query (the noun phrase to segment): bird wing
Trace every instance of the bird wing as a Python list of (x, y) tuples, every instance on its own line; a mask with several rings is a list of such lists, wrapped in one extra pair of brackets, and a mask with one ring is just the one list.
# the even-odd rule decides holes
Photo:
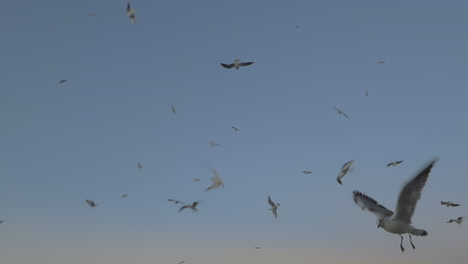
[(345, 117), (349, 119), (349, 117), (343, 112), (340, 113), (345, 116)]
[(451, 203), (451, 206), (454, 207), (460, 206), (460, 204), (457, 204)]
[(94, 207), (96, 205), (93, 201), (89, 200), (85, 200), (86, 202), (89, 206)]
[(277, 217), (277, 207), (273, 207), (272, 210), (273, 214), (275, 217), (276, 219)]
[(394, 165), (393, 164), (393, 162), (389, 163), (388, 162), (387, 167)]
[(379, 218), (389, 217), (393, 215), (393, 212), (389, 210), (375, 201), (375, 200), (368, 196), (358, 191), (354, 191), (353, 193), (353, 197), (356, 204), (363, 210), (368, 211), (374, 214)]
[(247, 66), (252, 64), (255, 62), (242, 62), (238, 65), (243, 66)]
[(462, 219), (466, 217), (464, 217), (458, 217), (457, 220), (459, 221), (464, 220)]
[(402, 221), (406, 223), (411, 224), (411, 219), (413, 215), (418, 201), (421, 197), (422, 190), (428, 178), (430, 172), (436, 161), (437, 160), (433, 160), (417, 175), (405, 185), (400, 193), (393, 218)]
[(129, 1), (127, 7), (127, 12), (130, 13), (131, 12), (131, 8), (130, 3)]
[(180, 212), (185, 209), (190, 207), (187, 205), (182, 206), (179, 210), (179, 212)]
[(220, 63), (222, 67), (223, 66), (225, 68), (230, 69), (235, 66), (233, 65), (235, 64), (226, 64)]
[(276, 206), (274, 202), (271, 200), (270, 196), (268, 196), (268, 204), (272, 206), (273, 207), (275, 207)]
[(343, 165), (339, 174), (337, 178), (337, 182), (340, 184), (342, 184), (341, 179), (342, 178), (346, 175), (352, 165), (354, 161), (355, 160), (352, 160), (348, 162)]
[(403, 160), (399, 161), (396, 161), (396, 164), (399, 164), (403, 162)]

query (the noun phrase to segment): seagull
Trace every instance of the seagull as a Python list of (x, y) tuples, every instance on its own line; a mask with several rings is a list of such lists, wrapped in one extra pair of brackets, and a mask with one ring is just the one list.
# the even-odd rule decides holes
[(171, 104), (171, 109), (173, 113), (176, 113), (176, 110), (174, 106), (172, 105)]
[(90, 17), (94, 15), (93, 13), (89, 13), (88, 16), (90, 16)]
[(384, 64), (384, 61), (379, 61), (379, 64)]
[(277, 209), (279, 205), (280, 207), (280, 204), (278, 203), (275, 204), (271, 199), (269, 195), (268, 198), (268, 204), (272, 207), (268, 210), (271, 210), (275, 218), (277, 218)]
[(238, 128), (234, 126), (232, 126), (232, 130), (233, 129), (236, 131), (238, 131)]
[(242, 66), (247, 66), (252, 64), (255, 62), (241, 62), (239, 61), (241, 60), (237, 59), (233, 61), (235, 62), (231, 64), (227, 64), (219, 63), (225, 68), (230, 69), (234, 67), (235, 69), (239, 69)]
[(130, 2), (128, 2), (127, 9), (126, 8), (128, 16), (132, 21), (134, 24), (137, 23), (135, 15), (136, 13), (137, 12), (133, 9), (131, 9)]
[(186, 262), (186, 260), (184, 260), (180, 262), (177, 264), (182, 264)]
[(59, 84), (66, 82), (68, 81), (66, 80), (61, 80), (60, 79)]
[(309, 171), (302, 171), (302, 173), (307, 174), (311, 174), (313, 172)]
[(1, 224), (8, 219), (2, 219), (1, 221), (0, 219), (0, 224)]
[(195, 201), (191, 204), (193, 205), (185, 205), (180, 208), (179, 211), (180, 212), (185, 209), (188, 208), (193, 210), (194, 211), (199, 211), (196, 208), (196, 206), (201, 202), (197, 201)]
[(222, 179), (219, 176), (218, 172), (215, 170), (213, 170), (213, 172), (215, 176), (213, 177), (211, 177), (212, 185), (208, 187), (205, 191), (209, 191), (211, 190), (219, 187), (223, 187), (224, 189), (224, 183)]
[(167, 200), (176, 204), (182, 203), (181, 204), (185, 205), (186, 204), (182, 202), (177, 200), (172, 199), (169, 199)]
[(121, 198), (124, 198), (128, 196), (128, 194), (125, 194), (121, 195)]
[(257, 246), (253, 247), (256, 249), (260, 249), (261, 248)]
[(393, 166), (397, 166), (395, 165), (399, 164), (403, 162), (403, 160), (399, 161), (395, 161), (387, 164), (386, 166), (388, 167)]
[(459, 217), (456, 219), (451, 219), (446, 223), (450, 223), (454, 222), (458, 224), (461, 224), (463, 222), (463, 218), (467, 218), (465, 217)]
[(90, 200), (85, 200), (87, 204), (93, 208), (97, 206), (97, 205), (94, 201)]
[(350, 168), (354, 162), (354, 160), (352, 160), (348, 162), (343, 165), (339, 174), (337, 178), (337, 182), (340, 184), (342, 184), (342, 183), (341, 179), (345, 176), (350, 169)]
[(369, 92), (367, 90), (365, 94), (367, 96), (369, 96)]
[(299, 26), (297, 25), (293, 25), (298, 29), (299, 29)]
[(338, 113), (344, 116), (349, 119), (349, 117), (341, 110), (335, 107), (333, 107)]
[(194, 182), (199, 182), (201, 180), (198, 178), (193, 179)]
[(139, 162), (137, 165), (138, 169), (140, 169), (141, 171), (142, 167), (142, 166)]
[(221, 145), (213, 141), (206, 141), (206, 143), (210, 144), (211, 147), (217, 146), (221, 146)]
[(411, 224), (411, 219), (414, 213), (416, 205), (421, 196), (422, 190), (428, 178), (430, 172), (436, 161), (437, 160), (433, 160), (416, 176), (405, 184), (399, 195), (398, 201), (394, 213), (378, 203), (370, 197), (358, 191), (353, 191), (353, 197), (356, 204), (362, 209), (374, 213), (378, 218), (377, 222), (378, 228), (383, 227), (388, 232), (397, 234), (401, 237), (400, 248), (403, 253), (404, 249), (402, 245), (403, 239), (402, 234), (408, 233), (411, 244), (414, 250), (416, 248), (412, 242), (411, 235), (421, 236), (425, 236), (428, 234), (426, 230), (414, 228)]
[(459, 204), (452, 203), (449, 201), (445, 202), (441, 201), (441, 205), (445, 205), (447, 207), (456, 207), (461, 205)]

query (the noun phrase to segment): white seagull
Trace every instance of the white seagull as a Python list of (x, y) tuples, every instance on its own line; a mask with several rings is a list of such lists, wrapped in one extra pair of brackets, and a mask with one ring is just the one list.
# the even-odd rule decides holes
[(458, 224), (461, 224), (463, 222), (463, 218), (466, 218), (464, 217), (459, 217), (456, 219), (451, 219), (446, 223), (450, 223), (454, 222)]
[(235, 69), (239, 69), (242, 66), (247, 66), (252, 64), (255, 62), (240, 62), (240, 60), (235, 58), (234, 63), (230, 64), (226, 64), (220, 63), (224, 68), (230, 69), (234, 67)]
[(411, 219), (414, 213), (416, 205), (421, 196), (422, 190), (428, 178), (430, 172), (436, 161), (434, 159), (417, 175), (411, 180), (405, 184), (399, 195), (397, 205), (394, 213), (378, 203), (373, 199), (357, 191), (353, 191), (353, 197), (356, 204), (362, 209), (373, 213), (378, 217), (377, 224), (378, 228), (383, 227), (388, 232), (397, 234), (401, 237), (400, 248), (403, 253), (404, 249), (402, 245), (403, 238), (402, 234), (408, 233), (411, 244), (414, 250), (415, 248), (410, 235), (425, 236), (429, 233), (422, 229), (417, 229), (412, 226)]
[(447, 207), (456, 207), (461, 205), (459, 204), (452, 203), (449, 201), (445, 202), (441, 201), (441, 205), (445, 205)]
[(354, 160), (352, 160), (348, 162), (343, 165), (339, 174), (337, 178), (337, 182), (340, 184), (342, 184), (342, 183), (341, 179), (345, 176), (350, 169), (352, 165), (354, 162)]
[(268, 210), (271, 210), (275, 218), (277, 218), (277, 209), (279, 205), (280, 207), (280, 204), (278, 203), (275, 204), (271, 199), (269, 195), (268, 198), (268, 204), (272, 207)]
[(344, 116), (349, 119), (349, 117), (344, 113), (345, 112), (335, 107), (333, 107), (338, 113), (339, 114), (343, 115)]
[(136, 18), (135, 16), (136, 12), (135, 10), (131, 8), (130, 3), (129, 1), (127, 7), (126, 11), (127, 9), (127, 14), (130, 19), (131, 19), (134, 24), (137, 23)]
[(209, 191), (211, 190), (219, 187), (223, 187), (224, 189), (224, 183), (222, 179), (219, 176), (218, 172), (215, 170), (213, 170), (213, 172), (215, 176), (213, 177), (211, 177), (212, 185), (208, 187), (205, 191)]
[(387, 167), (394, 166), (395, 166), (403, 162), (403, 160), (399, 161), (397, 161), (391, 162), (386, 165)]

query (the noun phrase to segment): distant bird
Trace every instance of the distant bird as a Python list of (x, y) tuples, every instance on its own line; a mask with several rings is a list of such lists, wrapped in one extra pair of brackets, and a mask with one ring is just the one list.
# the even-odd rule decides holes
[(379, 64), (384, 64), (384, 61), (379, 61)]
[(121, 195), (121, 198), (124, 198), (128, 196), (128, 194), (125, 194)]
[(399, 161), (396, 161), (389, 163), (386, 165), (387, 167), (391, 166), (395, 166), (403, 162), (403, 160)]
[(88, 17), (89, 15), (90, 17), (94, 15), (93, 13), (88, 13)]
[(257, 246), (253, 247), (256, 249), (260, 249), (261, 248)]
[(313, 172), (309, 171), (302, 171), (302, 173), (307, 174), (311, 174)]
[(299, 26), (297, 25), (293, 25), (298, 29), (299, 29)]
[(193, 181), (195, 182), (199, 182), (201, 180), (198, 178), (194, 178)]
[(369, 96), (369, 92), (367, 90), (365, 94), (367, 96)]
[(449, 201), (445, 202), (441, 201), (441, 205), (445, 205), (447, 207), (456, 207), (461, 205), (459, 204), (452, 203)]
[(232, 126), (232, 130), (233, 129), (236, 131), (238, 131), (238, 128), (234, 126)]
[(172, 105), (171, 104), (171, 109), (173, 113), (176, 113), (176, 110), (174, 106)]
[(428, 233), (424, 230), (414, 228), (411, 224), (411, 219), (414, 213), (418, 201), (421, 197), (422, 190), (428, 178), (430, 172), (436, 161), (435, 160), (431, 162), (412, 179), (405, 184), (399, 195), (398, 201), (394, 213), (378, 203), (373, 199), (358, 191), (353, 191), (353, 197), (356, 204), (363, 210), (369, 211), (375, 214), (378, 218), (377, 222), (378, 228), (383, 227), (386, 231), (394, 234), (398, 234), (401, 237), (400, 248), (403, 253), (404, 249), (402, 245), (403, 237), (400, 235), (407, 233), (409, 236), (411, 244), (414, 250), (415, 247), (411, 239), (411, 235), (422, 236), (426, 236)]
[(94, 201), (90, 200), (85, 200), (88, 205), (93, 208), (97, 206), (97, 205)]
[(339, 184), (343, 184), (342, 183), (341, 179), (345, 176), (350, 169), (350, 168), (354, 162), (354, 160), (352, 160), (348, 162), (343, 165), (339, 174), (336, 179)]
[(230, 69), (234, 67), (235, 69), (239, 69), (241, 67), (250, 65), (254, 63), (255, 62), (241, 62), (239, 61), (241, 60), (237, 59), (233, 61), (235, 62), (231, 64), (227, 64), (219, 63), (225, 68)]
[(1, 221), (0, 219), (0, 224), (1, 224), (8, 219), (2, 219)]
[(179, 204), (179, 203), (184, 205), (186, 204), (182, 202), (177, 200), (172, 199), (168, 199), (168, 201), (173, 202), (175, 204)]
[(140, 169), (141, 171), (142, 167), (142, 166), (139, 162), (137, 165), (138, 169)]
[(216, 188), (220, 187), (224, 187), (224, 183), (222, 179), (219, 176), (218, 172), (215, 170), (213, 170), (213, 172), (215, 176), (213, 177), (211, 177), (212, 185), (208, 187), (205, 191), (209, 191)]
[(186, 260), (184, 260), (180, 262), (177, 264), (182, 264), (186, 262)]
[(446, 223), (454, 223), (452, 222), (459, 224), (461, 224), (463, 222), (463, 218), (467, 218), (465, 217), (459, 217), (456, 219), (451, 219)]
[(221, 146), (221, 145), (213, 141), (206, 141), (206, 143), (210, 144), (211, 147), (217, 146)]
[(349, 119), (349, 117), (341, 110), (335, 107), (333, 107), (338, 113), (339, 114), (343, 115), (344, 116)]
[(136, 14), (136, 10), (132, 9), (130, 5), (130, 2), (128, 2), (127, 9), (126, 8), (128, 16), (131, 19), (134, 24), (137, 23), (135, 15)]
[(269, 195), (268, 198), (268, 204), (272, 207), (268, 210), (271, 210), (275, 218), (277, 218), (277, 209), (279, 205), (280, 207), (280, 204), (278, 203), (275, 204), (271, 199)]
[(195, 201), (190, 205), (185, 205), (180, 208), (179, 211), (180, 212), (185, 209), (188, 208), (194, 211), (198, 211), (199, 210), (195, 207), (201, 202), (197, 201)]
[(63, 80), (59, 81), (59, 85), (60, 84), (68, 81), (66, 80)]

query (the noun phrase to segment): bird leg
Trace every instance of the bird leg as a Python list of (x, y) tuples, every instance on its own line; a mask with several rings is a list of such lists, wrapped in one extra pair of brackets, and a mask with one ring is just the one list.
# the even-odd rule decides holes
[(401, 238), (400, 247), (400, 248), (402, 252), (403, 253), (405, 249), (404, 249), (402, 245), (403, 240), (403, 236), (402, 238), (401, 234), (399, 234)]
[(410, 234), (408, 233), (411, 245), (412, 245), (413, 249), (415, 249), (415, 247), (412, 241), (412, 238)]

